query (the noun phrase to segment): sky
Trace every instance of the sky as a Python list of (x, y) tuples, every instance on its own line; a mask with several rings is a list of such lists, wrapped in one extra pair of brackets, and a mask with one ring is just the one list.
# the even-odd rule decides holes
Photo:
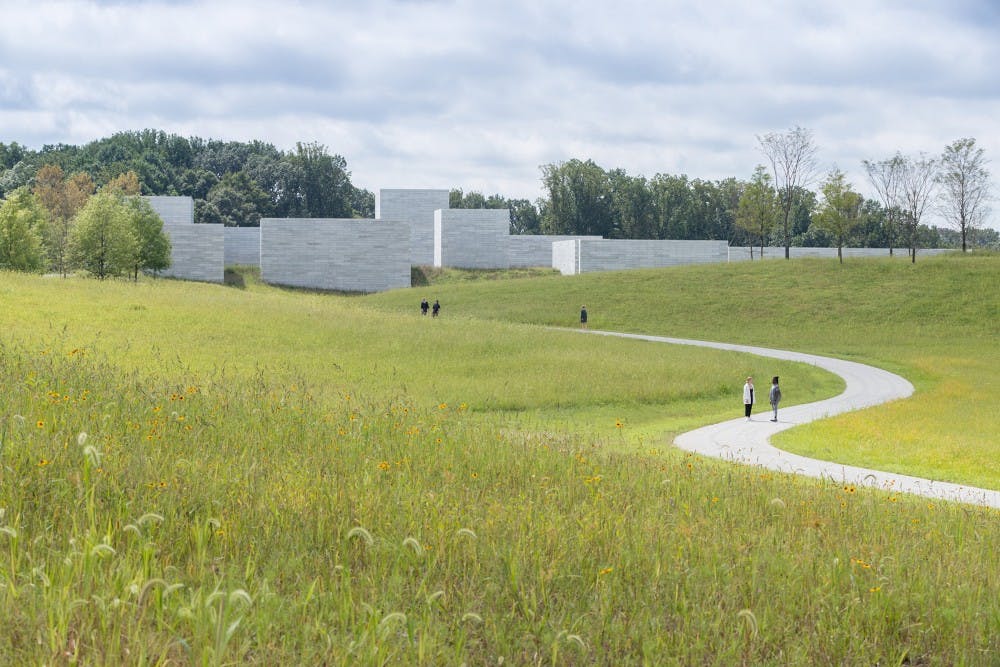
[(757, 164), (765, 162), (757, 137), (799, 126), (812, 131), (818, 151), (817, 180), (834, 167), (845, 171), (856, 190), (873, 197), (861, 161), (924, 153), (935, 156), (958, 138), (973, 137), (992, 161), (1000, 152), (1000, 4), (997, 0), (789, 0), (684, 2), (677, 0), (360, 0), (352, 2), (310, 0), (0, 1), (0, 141), (36, 148), (55, 143), (82, 144), (126, 130), (157, 129), (180, 136), (242, 141), (261, 140), (291, 151), (297, 142), (317, 142), (346, 159), (354, 185), (366, 188), (455, 188), (530, 200), (542, 195), (540, 166), (576, 158), (636, 175), (681, 174), (700, 179), (749, 178)]

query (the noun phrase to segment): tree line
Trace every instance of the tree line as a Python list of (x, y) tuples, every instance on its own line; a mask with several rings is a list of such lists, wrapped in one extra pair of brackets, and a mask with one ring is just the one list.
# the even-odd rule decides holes
[[(817, 180), (817, 149), (811, 130), (796, 128), (756, 137), (763, 161), (746, 180), (733, 177), (714, 181), (669, 174), (631, 175), (621, 168), (607, 169), (590, 160), (572, 159), (540, 166), (543, 196), (533, 201), (452, 189), (451, 208), (509, 208), (513, 234), (593, 235), (618, 239), (726, 240), (732, 245), (758, 247), (789, 246), (882, 247), (907, 249), (914, 262), (920, 247), (1000, 247), (998, 233), (984, 226), (993, 192), (984, 151), (971, 138), (955, 140), (938, 156), (896, 154), (886, 158), (861, 160), (876, 198), (864, 198), (836, 167)], [(125, 178), (139, 195), (187, 195), (194, 199), (195, 222), (256, 227), (262, 217), (374, 217), (374, 193), (352, 185), (346, 160), (316, 143), (299, 143), (288, 152), (261, 141), (241, 142), (181, 137), (154, 130), (119, 133), (81, 146), (47, 145), (36, 152), (16, 143), (0, 144), (0, 197), (24, 203), (23, 189), (39, 194), (60, 178), (67, 193), (59, 203), (42, 197), (47, 268), (62, 271), (66, 269), (69, 233), (75, 216), (90, 196)], [(932, 212), (949, 224), (945, 227), (930, 226), (927, 221)]]

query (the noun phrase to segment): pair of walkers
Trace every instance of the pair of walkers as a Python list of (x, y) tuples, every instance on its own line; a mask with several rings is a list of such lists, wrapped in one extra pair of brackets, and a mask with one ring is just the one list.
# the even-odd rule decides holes
[[(755, 391), (752, 377), (747, 377), (743, 390), (743, 400), (746, 420), (750, 422), (752, 408), (755, 402)], [(768, 397), (773, 413), (772, 422), (777, 422), (777, 414), (778, 408), (781, 398), (781, 391), (779, 385), (779, 377), (774, 375)]]

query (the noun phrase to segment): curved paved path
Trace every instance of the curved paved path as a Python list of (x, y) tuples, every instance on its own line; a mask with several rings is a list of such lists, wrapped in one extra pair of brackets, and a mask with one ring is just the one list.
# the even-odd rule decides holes
[[(830, 399), (779, 409), (779, 422), (770, 422), (771, 412), (766, 399), (758, 404), (762, 411), (749, 422), (743, 417), (703, 427), (677, 436), (674, 444), (688, 451), (751, 465), (757, 465), (777, 471), (833, 480), (840, 483), (911, 493), (932, 498), (1000, 508), (1000, 491), (960, 485), (811, 459), (779, 450), (769, 443), (771, 435), (800, 424), (910, 396), (914, 390), (912, 384), (898, 375), (864, 364), (816, 355), (757, 347), (695, 340), (592, 330), (585, 333), (683, 345), (707, 347), (811, 364), (841, 376), (846, 382), (846, 391)], [(763, 397), (769, 389), (769, 384), (759, 389)]]

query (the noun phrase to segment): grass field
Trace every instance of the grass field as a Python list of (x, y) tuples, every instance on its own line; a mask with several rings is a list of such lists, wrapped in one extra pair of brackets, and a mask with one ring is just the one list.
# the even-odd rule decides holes
[[(774, 474), (694, 457), (666, 447), (674, 432), (738, 413), (741, 376), (781, 374), (787, 398), (800, 402), (837, 393), (839, 381), (814, 369), (731, 354), (577, 335), (535, 325), (574, 326), (580, 304), (588, 304), (592, 327), (750, 343), (847, 356), (901, 372), (918, 385), (915, 398), (790, 433), (785, 447), (821, 446), (846, 459), (863, 457), (856, 432), (894, 449), (893, 463), (920, 468), (935, 439), (949, 433), (961, 452), (934, 469), (998, 489), (993, 437), (998, 290), (996, 256), (918, 262), (768, 263), (592, 276), (465, 280), (459, 273), (432, 277), (426, 287), (365, 297), (345, 297), (266, 288), (247, 278), (244, 289), (163, 281), (134, 284), (0, 274), (0, 484), (0, 664), (925, 664), (994, 665), (1000, 650), (1000, 520), (997, 512)], [(439, 320), (420, 317), (415, 306), (424, 294), (445, 304)]]

